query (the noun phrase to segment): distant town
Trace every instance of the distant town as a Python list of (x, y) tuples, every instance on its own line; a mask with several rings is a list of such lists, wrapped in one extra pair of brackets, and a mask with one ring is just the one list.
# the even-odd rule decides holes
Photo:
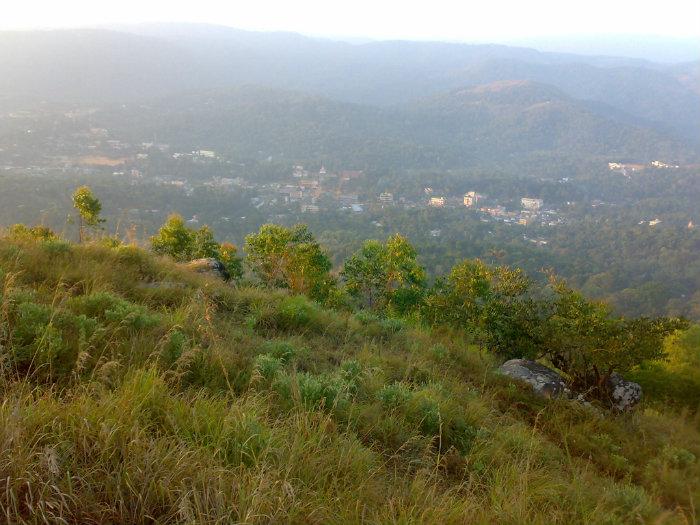
[[(250, 197), (250, 205), (259, 210), (270, 210), (271, 217), (286, 212), (309, 214), (338, 210), (359, 214), (378, 208), (396, 207), (406, 209), (433, 208), (461, 208), (478, 215), (482, 222), (498, 221), (508, 225), (555, 227), (567, 221), (566, 205), (548, 203), (536, 195), (521, 195), (519, 199), (503, 202), (476, 189), (458, 195), (435, 187), (413, 188), (404, 195), (389, 191), (371, 193), (365, 172), (351, 167), (344, 169), (308, 168), (302, 165), (291, 165), (286, 174), (273, 180), (260, 180), (246, 173), (245, 166), (210, 148), (182, 149), (155, 140), (132, 143), (116, 137), (109, 129), (85, 125), (91, 120), (86, 112), (46, 113), (38, 111), (10, 113), (4, 116), (5, 121), (14, 125), (15, 131), (0, 142), (0, 169), (9, 174), (30, 175), (74, 174), (84, 176), (107, 174), (124, 179), (134, 186), (145, 183), (167, 186), (181, 190), (185, 196), (191, 196), (197, 188), (210, 188), (223, 194), (245, 191)], [(679, 169), (678, 164), (655, 160), (647, 164), (618, 162), (608, 162), (608, 170), (628, 178), (645, 171)], [(47, 121), (54, 129), (71, 127), (73, 132), (47, 133)], [(645, 218), (638, 223), (654, 226), (662, 221), (657, 218)], [(160, 213), (157, 209), (150, 210), (128, 209), (129, 214)], [(192, 224), (200, 223), (200, 213), (195, 213), (186, 219)], [(589, 204), (594, 207), (604, 205), (600, 200)], [(432, 230), (431, 235), (438, 237), (441, 230)], [(218, 220), (229, 221), (232, 217), (222, 216)], [(546, 245), (545, 239), (532, 241)], [(558, 181), (567, 184), (567, 177)]]

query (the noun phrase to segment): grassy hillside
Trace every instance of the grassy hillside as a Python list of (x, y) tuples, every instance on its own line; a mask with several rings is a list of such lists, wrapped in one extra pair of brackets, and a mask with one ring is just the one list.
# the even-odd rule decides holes
[(673, 412), (649, 401), (634, 413), (617, 416), (560, 400), (543, 400), (494, 373), (497, 363), (452, 331), (432, 332), (395, 320), (324, 310), (304, 298), (275, 291), (235, 287), (190, 272), (134, 247), (74, 246), (61, 241), (3, 241), (0, 250), (0, 520), (13, 523), (696, 523), (700, 488), (700, 435), (697, 416)]

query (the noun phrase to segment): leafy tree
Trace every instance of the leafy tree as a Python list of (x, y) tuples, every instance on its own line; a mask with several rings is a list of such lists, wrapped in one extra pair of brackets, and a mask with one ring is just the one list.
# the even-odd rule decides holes
[(220, 244), (219, 249), (219, 255), (218, 259), (224, 264), (229, 274), (231, 279), (235, 281), (240, 280), (243, 276), (243, 268), (242, 259), (237, 254), (238, 250), (236, 246), (231, 243), (225, 242)]
[(349, 294), (359, 301), (362, 305), (375, 310), (391, 310), (401, 314), (407, 313), (419, 305), (422, 299), (425, 286), (425, 270), (418, 264), (416, 251), (405, 237), (397, 234), (392, 236), (384, 243), (374, 240), (366, 241), (360, 250), (345, 262), (342, 272), (343, 279)]
[(628, 319), (612, 315), (610, 307), (604, 303), (587, 300), (581, 293), (572, 289), (562, 280), (550, 276), (551, 286), (555, 296), (548, 304), (548, 313), (541, 326), (544, 345), (542, 355), (568, 375), (574, 388), (590, 391), (594, 395), (604, 397), (607, 393), (606, 389), (607, 381), (613, 372), (625, 373), (647, 361), (664, 358), (664, 339), (675, 332), (688, 327), (687, 321), (676, 318), (640, 318)]
[(330, 273), (331, 261), (305, 225), (297, 225), (290, 227), (273, 224), (266, 224), (261, 227), (258, 233), (247, 235), (245, 243), (247, 257), (246, 261), (254, 273), (261, 281), (270, 286), (290, 289), (294, 293), (305, 294), (316, 300), (324, 300), (335, 283)]
[(446, 323), (469, 331), (476, 336), (479, 342), (500, 355), (507, 357), (515, 357), (534, 356), (538, 347), (539, 304), (530, 297), (531, 282), (522, 270), (504, 266), (492, 267), (477, 259), (464, 261), (453, 267), (447, 279), (439, 279), (427, 298), (423, 313), (432, 324)]
[(156, 235), (151, 238), (151, 245), (153, 250), (157, 253), (163, 255), (168, 255), (178, 261), (183, 262), (194, 259), (195, 249), (195, 236), (193, 230), (187, 227), (183, 218), (177, 214), (171, 214)]
[(185, 262), (200, 258), (214, 258), (223, 263), (232, 279), (236, 280), (242, 277), (242, 261), (237, 255), (237, 248), (231, 243), (220, 244), (216, 242), (212, 229), (205, 225), (196, 231), (187, 227), (183, 218), (178, 213), (169, 216), (157, 234), (151, 238), (151, 247), (157, 254), (168, 255), (178, 261)]
[(220, 244), (215, 240), (213, 232), (209, 226), (205, 225), (192, 233), (193, 243), (192, 259), (203, 258), (220, 258)]
[(82, 243), (85, 236), (84, 227), (95, 228), (106, 221), (100, 217), (102, 206), (99, 200), (88, 186), (81, 186), (75, 190), (72, 197), (74, 208), (78, 211), (79, 227), (79, 239)]

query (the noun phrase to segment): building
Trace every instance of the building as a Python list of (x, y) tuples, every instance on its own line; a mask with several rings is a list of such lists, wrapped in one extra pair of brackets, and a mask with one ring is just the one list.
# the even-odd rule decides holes
[(483, 196), (473, 191), (470, 191), (464, 195), (463, 202), (464, 206), (469, 207), (476, 207)]
[(340, 178), (342, 182), (347, 182), (351, 180), (355, 180), (361, 178), (363, 175), (363, 171), (355, 170), (340, 171)]
[(301, 212), (304, 213), (318, 213), (319, 211), (319, 206), (314, 204), (302, 204), (301, 207)]
[(338, 198), (339, 202), (344, 206), (351, 206), (359, 203), (359, 199), (358, 194), (341, 194)]
[(200, 149), (195, 152), (196, 155), (200, 157), (214, 159), (217, 157), (215, 152), (210, 150), (202, 150)]
[(394, 202), (394, 198), (392, 193), (388, 192), (384, 192), (380, 194), (378, 199), (380, 203), (387, 205), (392, 205)]
[(522, 207), (529, 210), (536, 211), (541, 208), (543, 204), (543, 199), (525, 197), (521, 199), (521, 203)]
[(679, 168), (679, 166), (677, 165), (673, 165), (657, 160), (655, 160), (651, 162), (651, 166), (657, 168), (663, 169), (674, 168)]
[(434, 207), (440, 208), (445, 206), (446, 201), (444, 197), (431, 197), (429, 202), (429, 206)]

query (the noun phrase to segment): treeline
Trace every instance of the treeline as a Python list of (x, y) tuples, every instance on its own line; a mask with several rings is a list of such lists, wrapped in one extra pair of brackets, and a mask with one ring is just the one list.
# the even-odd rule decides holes
[[(592, 398), (608, 399), (609, 380), (613, 373), (628, 373), (643, 364), (665, 357), (664, 340), (675, 332), (688, 328), (688, 322), (680, 318), (627, 318), (615, 315), (605, 303), (589, 300), (553, 273), (548, 274), (545, 284), (534, 281), (522, 270), (503, 265), (490, 265), (479, 259), (467, 259), (455, 264), (449, 272), (430, 283), (413, 245), (402, 235), (394, 234), (385, 241), (366, 240), (358, 251), (345, 260), (339, 272), (333, 272), (330, 257), (305, 224), (286, 226), (268, 223), (246, 237), (243, 258), (231, 243), (218, 243), (209, 227), (190, 229), (180, 215), (172, 215), (150, 240), (152, 251), (184, 262), (199, 258), (215, 258), (224, 264), (232, 282), (288, 290), (293, 294), (304, 295), (327, 307), (358, 312), (366, 318), (382, 319), (390, 326), (407, 322), (467, 332), (476, 344), (504, 359), (518, 357), (546, 360), (565, 374), (574, 388)], [(74, 193), (74, 203), (80, 223), (81, 239), (88, 239), (92, 233), (95, 241), (118, 248), (119, 240), (94, 234), (100, 227), (100, 203), (85, 186)], [(56, 236), (48, 228), (17, 225), (10, 229), (10, 236), (35, 238), (55, 242)]]

